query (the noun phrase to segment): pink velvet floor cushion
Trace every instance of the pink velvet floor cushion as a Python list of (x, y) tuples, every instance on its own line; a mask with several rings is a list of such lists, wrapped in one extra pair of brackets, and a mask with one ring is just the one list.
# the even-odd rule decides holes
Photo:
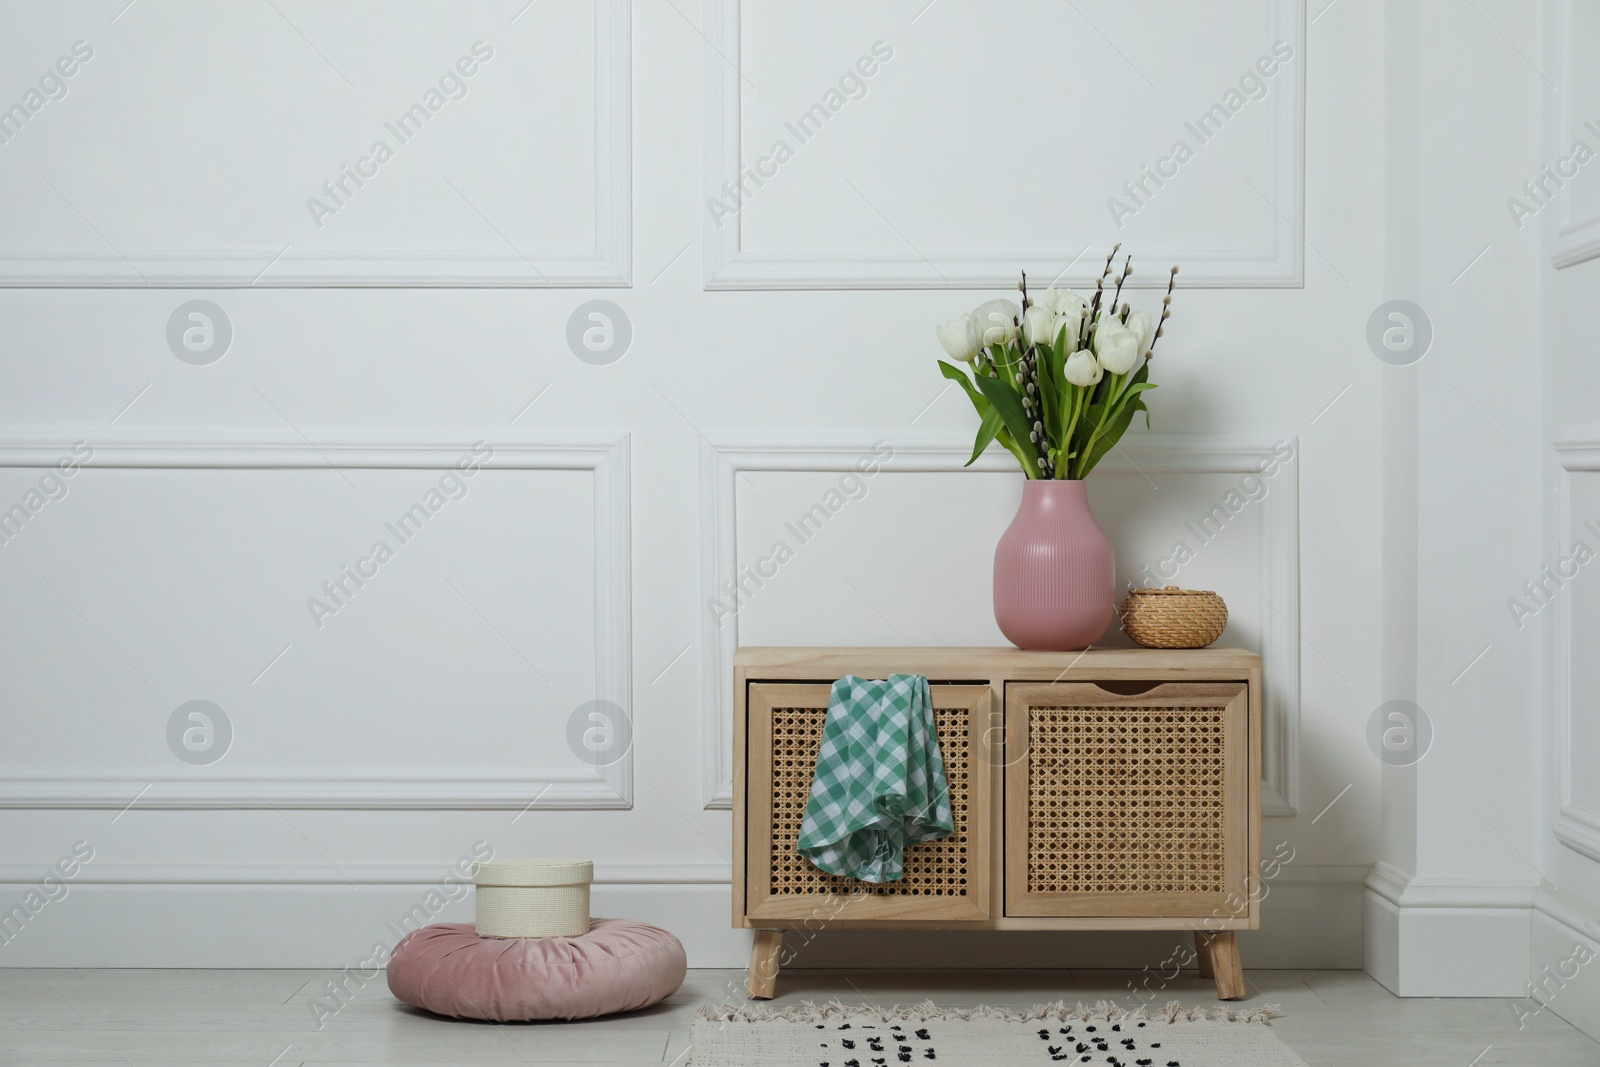
[(387, 980), (392, 993), (403, 1002), (441, 1015), (505, 1022), (588, 1018), (652, 1006), (677, 990), (686, 976), (686, 956), (680, 941), (669, 932), (644, 923), (615, 919), (594, 919), (590, 931), (583, 936), (516, 939), (479, 938), (470, 923), (433, 924), (410, 933), (394, 948), (387, 966)]

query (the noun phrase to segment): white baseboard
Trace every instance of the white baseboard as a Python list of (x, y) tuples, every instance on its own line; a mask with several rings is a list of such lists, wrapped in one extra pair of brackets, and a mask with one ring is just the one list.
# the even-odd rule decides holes
[[(0, 930), (0, 967), (233, 967), (337, 968), (357, 965), (422, 922), (472, 921), (470, 896), (449, 902), (421, 868), (352, 868), (353, 885), (326, 881), (326, 870), (290, 870), (244, 882), (242, 870), (187, 871), (212, 879), (202, 884), (158, 880), (142, 869), (106, 867), (70, 884), (66, 896), (44, 905), (16, 931)], [(1190, 935), (1145, 933), (1049, 934), (1034, 933), (822, 931), (810, 942), (791, 941), (795, 967), (996, 967), (1137, 968), (1162, 964)], [(751, 933), (730, 926), (731, 899), (725, 866), (621, 867), (601, 865), (592, 892), (592, 914), (636, 918), (669, 929), (683, 941), (692, 967), (742, 968), (748, 964)], [(1263, 929), (1241, 934), (1241, 950), (1246, 967), (1358, 968), (1363, 867), (1285, 868), (1263, 901)], [(8, 908), (28, 887), (0, 883), (0, 901)], [(416, 879), (410, 885), (393, 880), (404, 873)]]
[(1366, 881), (1363, 942), (1366, 971), (1392, 992), (1407, 997), (1524, 997), (1529, 974), (1533, 907), (1539, 886), (1526, 884), (1476, 885), (1421, 881), (1380, 861)]
[(1600, 906), (1545, 887), (1538, 895), (1532, 920), (1532, 938), (1527, 995), (1531, 999), (1521, 1011), (1551, 1011), (1596, 1040), (1600, 1040)]
[(1377, 981), (1392, 992), (1398, 993), (1401, 985), (1400, 944), (1400, 909), (1386, 896), (1369, 888), (1364, 892), (1362, 936), (1363, 969)]

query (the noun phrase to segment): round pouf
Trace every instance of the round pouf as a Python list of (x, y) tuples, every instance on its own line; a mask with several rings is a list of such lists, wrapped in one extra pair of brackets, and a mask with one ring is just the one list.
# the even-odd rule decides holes
[(441, 1015), (503, 1022), (580, 1019), (645, 1008), (676, 992), (686, 976), (686, 956), (680, 941), (669, 932), (644, 923), (615, 919), (594, 919), (588, 934), (575, 937), (498, 939), (478, 938), (471, 923), (432, 924), (410, 933), (394, 948), (386, 968), (390, 991), (403, 1002)]

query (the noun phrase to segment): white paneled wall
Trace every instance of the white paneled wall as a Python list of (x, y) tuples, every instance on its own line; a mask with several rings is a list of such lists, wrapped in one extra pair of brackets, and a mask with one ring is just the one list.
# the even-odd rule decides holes
[(1540, 848), (1535, 854), (1546, 886), (1537, 903), (1529, 963), (1530, 996), (1592, 1034), (1600, 1032), (1600, 1003), (1592, 967), (1573, 968), (1572, 957), (1600, 955), (1600, 791), (1596, 791), (1594, 768), (1600, 765), (1600, 682), (1591, 653), (1600, 618), (1600, 569), (1594, 566), (1600, 547), (1600, 382), (1594, 355), (1600, 339), (1593, 316), (1600, 268), (1600, 173), (1592, 162), (1600, 150), (1600, 83), (1586, 59), (1600, 43), (1600, 22), (1592, 5), (1557, 0), (1551, 6), (1541, 63), (1556, 74), (1544, 90), (1544, 158), (1538, 172), (1507, 206), (1530, 232), (1542, 232), (1545, 258), (1543, 314), (1545, 382), (1541, 436), (1546, 476), (1541, 564), (1507, 605), (1524, 628), (1543, 638), (1543, 758), (1552, 771), (1542, 796)]
[[(6, 806), (239, 808), (627, 807), (631, 794), (631, 756), (587, 765), (565, 742), (566, 721), (546, 712), (602, 698), (625, 710), (629, 699), (628, 458), (625, 440), (581, 442), (487, 439), (454, 443), (277, 440), (173, 445), (91, 439), (88, 429), (72, 443), (15, 446), (0, 453), (6, 497), (21, 501), (50, 481), (62, 486), (57, 508), (72, 500), (77, 522), (56, 526), (44, 512), (7, 533), (14, 565), (38, 576), (0, 642), (18, 706), (34, 709), (27, 730), (5, 747), (0, 802)], [(108, 715), (88, 730), (83, 714), (137, 683), (152, 704), (209, 701), (202, 720), (180, 715), (191, 766), (174, 768), (171, 730), (154, 734), (139, 715)], [(87, 625), (104, 653), (66, 676), (33, 668), (52, 660)], [(351, 706), (389, 711), (401, 729), (377, 729)], [(426, 748), (405, 724), (427, 731)], [(84, 459), (63, 471), (60, 456)]]
[[(1254, 0), (1183, 13), (1181, 33), (1149, 31), (1173, 15), (1159, 0), (1084, 8), (1034, 4), (1007, 17), (982, 18), (958, 5), (788, 5), (727, 0), (706, 4), (710, 42), (720, 59), (708, 64), (706, 109), (708, 285), (718, 288), (1007, 286), (1021, 257), (1032, 263), (1036, 278), (1092, 284), (1099, 265), (1091, 249), (1111, 235), (1136, 247), (1151, 266), (1181, 259), (1195, 284), (1267, 286), (1299, 284), (1304, 97), (1303, 14), (1300, 0)], [(1040, 166), (1000, 166), (1008, 140)], [(1163, 267), (1141, 275), (1139, 284), (1164, 284)], [(1053, 119), (1067, 108), (1075, 112), (1070, 126)], [(1119, 106), (1077, 106), (1115, 99)]]
[(43, 72), (46, 106), (21, 113), (5, 131), (7, 154), (28, 154), (29, 166), (6, 169), (0, 188), (16, 217), (0, 267), (0, 278), (13, 284), (222, 286), (253, 285), (626, 285), (630, 271), (629, 8), (625, 0), (546, 4), (508, 20), (501, 4), (286, 2), (279, 6), (159, 2), (115, 17), (81, 4), (31, 11), (7, 45), (7, 69)]
[[(748, 941), (728, 928), (728, 659), (739, 642), (994, 643), (988, 587), (993, 545), (1020, 492), (1004, 455), (962, 469), (976, 419), (936, 370), (932, 324), (1029, 279), (1084, 282), (1117, 240), (1135, 255), (1134, 302), (1152, 306), (1171, 262), (1184, 269), (1151, 394), (1152, 417), (1092, 479), (1093, 506), (1117, 541), (1121, 577), (1218, 589), (1232, 608), (1230, 638), (1268, 656), (1267, 841), (1296, 849), (1244, 951), (1247, 964), (1360, 966), (1363, 880), (1380, 851), (1380, 768), (1365, 727), (1387, 692), (1383, 664), (1384, 403), (1418, 372), (1383, 365), (1366, 342), (1367, 317), (1396, 290), (1385, 74), (1393, 18), (1377, 0), (983, 5), (967, 0), (792, 6), (765, 0), (487, 0), (0, 3), (0, 540), (0, 918), (83, 842), (67, 890), (0, 937), (0, 964), (355, 964), (473, 848), (594, 857), (597, 911), (659, 921), (684, 937), (693, 964), (739, 964)], [(1438, 365), (1484, 400), (1511, 340), (1475, 327), (1500, 290), (1534, 288), (1498, 250), (1461, 272), (1486, 241), (1528, 252), (1502, 201), (1539, 163), (1527, 128), (1541, 82), (1494, 30), (1556, 23), (1535, 0), (1484, 0), (1482, 13), (1435, 11), (1427, 68), (1432, 146), (1500, 144), (1491, 167), (1438, 166), (1429, 195), (1487, 229), (1456, 241), (1453, 216), (1428, 216)], [(1138, 965), (1167, 955), (1162, 938), (1065, 939), (1023, 960)], [(1442, 382), (1421, 439), (1504, 448)], [(1506, 737), (1440, 726), (1452, 770), (1491, 767)], [(1536, 672), (1525, 649), (1487, 657), (1480, 712)], [(1007, 960), (1014, 941), (919, 946), (928, 965)], [(1445, 833), (1427, 874), (1480, 881), (1485, 860)], [(179, 710), (200, 699), (226, 714), (226, 755), (208, 763), (183, 745), (219, 728)], [(1581, 360), (1583, 287), (1555, 280), (1561, 335)], [(873, 962), (873, 945), (824, 932), (810, 960)], [(1442, 789), (1410, 797), (1453, 834), (1471, 814)], [(1457, 529), (1438, 557), (1476, 572), (1488, 545)], [(1551, 394), (1546, 428), (1598, 423), (1572, 394)], [(1574, 185), (1560, 223), (1580, 242), (1593, 197)], [(1536, 574), (1532, 528), (1496, 566)], [(822, 501), (829, 517), (802, 541), (787, 526)], [(1479, 616), (1451, 610), (1463, 629), (1437, 655), (1454, 661)], [(471, 480), (443, 482), (477, 446), (490, 451)], [(1532, 765), (1513, 764), (1500, 784), (1532, 796)], [(403, 541), (387, 527), (420, 504), (428, 519)], [(764, 577), (742, 601), (724, 601), (747, 568)], [(1512, 439), (1533, 438), (1533, 416), (1505, 413)], [(1593, 102), (1577, 95), (1559, 122), (1581, 126)], [(594, 727), (629, 742), (597, 758)], [(1446, 486), (1426, 506), (1464, 507)]]
[(1584, 59), (1593, 43), (1600, 38), (1600, 10), (1579, 0), (1555, 0), (1552, 11), (1553, 62), (1549, 64), (1555, 74), (1546, 108), (1547, 150), (1545, 163), (1508, 204), (1508, 210), (1521, 227), (1539, 213), (1548, 215), (1547, 228), (1550, 234), (1550, 257), (1555, 268), (1564, 268), (1600, 255), (1600, 173), (1590, 165), (1600, 154), (1600, 113), (1594, 106), (1600, 99), (1600, 73)]
[(1600, 700), (1600, 667), (1584, 651), (1583, 635), (1595, 633), (1600, 625), (1600, 594), (1592, 562), (1600, 558), (1600, 440), (1582, 443), (1570, 440), (1558, 443), (1563, 475), (1558, 485), (1558, 538), (1555, 558), (1518, 594), (1516, 613), (1524, 619), (1548, 608), (1556, 659), (1553, 698), (1558, 775), (1554, 827), (1558, 839), (1591, 859), (1600, 861), (1600, 785), (1589, 771), (1600, 748), (1600, 717), (1593, 714)]

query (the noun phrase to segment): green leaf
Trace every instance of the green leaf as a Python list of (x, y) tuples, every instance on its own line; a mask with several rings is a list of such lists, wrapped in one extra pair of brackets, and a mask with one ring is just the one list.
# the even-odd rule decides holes
[(1039, 345), (1038, 350), (1038, 383), (1042, 401), (1043, 421), (1050, 439), (1058, 445), (1065, 444), (1060, 440), (1064, 427), (1067, 398), (1065, 381), (1061, 370), (1063, 361), (1051, 345)]
[[(943, 376), (961, 384), (981, 419), (972, 454), (965, 465), (970, 466), (998, 436), (1005, 436), (1004, 422), (999, 413), (973, 383), (972, 379), (961, 369), (943, 361), (938, 361)], [(1002, 440), (1002, 444), (1022, 461), (1021, 455), (1012, 443)], [(979, 381), (992, 380), (980, 376)]]
[(1074, 434), (1082, 460), (1074, 476), (1082, 478), (1118, 443), (1136, 411), (1142, 410), (1148, 413), (1140, 394), (1156, 386), (1148, 382), (1149, 362), (1141, 363), (1113, 401), (1109, 387), (1110, 375), (1103, 378), (1097, 391), (1101, 394), (1085, 418), (1080, 421), (1080, 430)]
[(1106, 428), (1088, 452), (1080, 469), (1079, 477), (1083, 477), (1118, 443), (1130, 424), (1135, 412), (1146, 411), (1148, 428), (1149, 422), (1148, 409), (1141, 395), (1134, 394), (1119, 405), (1117, 411), (1113, 413)]
[(1035, 376), (1038, 393), (1035, 403), (1035, 407), (1039, 413), (1038, 417), (1043, 423), (1047, 432), (1053, 424), (1050, 417), (1053, 407), (1047, 389), (1045, 370), (1046, 366), (1045, 347), (1037, 344), (1034, 348), (1037, 372)]
[(990, 409), (990, 405), (974, 386), (972, 380), (965, 371), (939, 359), (938, 363), (942, 375), (948, 379), (959, 382), (962, 386), (980, 417), (986, 416)]
[(990, 350), (1000, 377), (1007, 384), (1015, 387), (1017, 374), (1020, 363), (1020, 352), (1013, 343), (1008, 343), (1004, 345), (993, 345)]
[(1023, 452), (1017, 445), (1011, 435), (1006, 429), (1001, 428), (996, 436), (996, 440), (1008, 451), (1014, 456), (1026, 472), (1028, 464)]
[(1120, 399), (1119, 404), (1128, 402), (1133, 397), (1140, 393), (1157, 387), (1156, 383), (1143, 382), (1129, 386)]
[(1095, 427), (1099, 425), (1106, 410), (1106, 400), (1102, 397), (1098, 399), (1092, 399), (1087, 403), (1083, 416), (1080, 420), (1079, 429), (1085, 440), (1093, 433)]
[[(978, 380), (977, 386), (999, 414), (1019, 449), (1031, 449), (1030, 433), (1031, 425), (1022, 407), (1020, 395), (1014, 386), (1000, 379), (983, 377)], [(1035, 478), (1039, 476), (1035, 458), (1026, 450), (1018, 456), (1030, 478)]]
[(970, 466), (979, 457), (1002, 430), (1003, 422), (997, 410), (991, 405), (982, 420), (971, 456), (964, 466)]

